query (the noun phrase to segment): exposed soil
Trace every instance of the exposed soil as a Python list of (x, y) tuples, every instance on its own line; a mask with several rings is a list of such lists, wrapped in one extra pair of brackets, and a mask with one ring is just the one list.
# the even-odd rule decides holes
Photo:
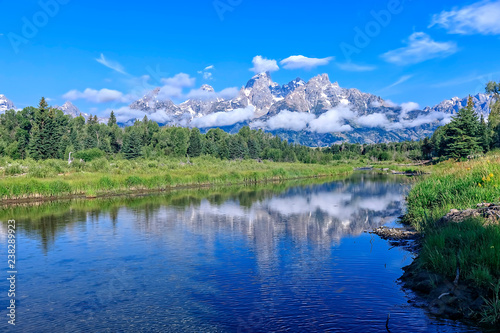
[(450, 212), (443, 217), (438, 221), (438, 225), (443, 225), (451, 223), (459, 223), (467, 219), (481, 217), (485, 219), (486, 225), (493, 224), (499, 224), (500, 218), (500, 204), (490, 203), (479, 203), (475, 209), (469, 209), (463, 210), (451, 209)]

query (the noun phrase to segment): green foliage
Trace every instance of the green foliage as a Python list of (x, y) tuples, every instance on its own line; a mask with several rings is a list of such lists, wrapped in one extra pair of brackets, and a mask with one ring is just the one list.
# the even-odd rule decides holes
[(453, 119), (445, 130), (444, 139), (446, 143), (445, 152), (447, 157), (456, 158), (464, 158), (468, 156), (482, 151), (480, 144), (480, 123), (477, 115), (474, 110), (474, 104), (470, 95), (467, 107), (466, 107), (458, 111), (457, 115), (453, 117)]
[(86, 162), (90, 162), (96, 159), (103, 158), (106, 154), (101, 150), (97, 148), (91, 148), (93, 149), (89, 149), (83, 150), (78, 152), (73, 155), (75, 159), (81, 159)]
[(187, 152), (188, 156), (193, 157), (197, 157), (201, 155), (202, 150), (202, 146), (201, 135), (199, 129), (195, 128), (193, 128), (189, 137), (189, 146)]

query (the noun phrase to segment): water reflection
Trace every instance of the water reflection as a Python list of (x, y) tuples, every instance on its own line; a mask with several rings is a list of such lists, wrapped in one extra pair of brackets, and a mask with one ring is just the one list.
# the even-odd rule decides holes
[[(402, 177), (358, 174), (348, 179), (314, 184), (270, 184), (254, 187), (183, 191), (136, 198), (118, 198), (105, 200), (60, 202), (31, 207), (10, 207), (0, 212), (0, 220), (14, 218), (19, 222), (19, 279), (23, 284), (18, 313), (24, 323), (15, 329), (20, 332), (99, 331), (191, 332), (278, 331), (374, 331), (385, 332), (385, 319), (389, 311), (394, 319), (394, 331), (414, 331), (465, 332), (474, 330), (448, 322), (440, 323), (428, 318), (422, 310), (407, 306), (407, 297), (394, 282), (401, 274), (401, 268), (408, 260), (407, 252), (389, 249), (387, 242), (362, 232), (392, 220), (404, 211), (403, 197), (409, 189), (408, 178)], [(2, 238), (7, 231), (2, 223)]]

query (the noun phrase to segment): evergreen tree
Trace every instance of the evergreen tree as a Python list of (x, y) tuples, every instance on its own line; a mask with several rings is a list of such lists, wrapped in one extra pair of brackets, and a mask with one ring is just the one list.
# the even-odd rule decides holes
[(140, 132), (134, 127), (130, 127), (130, 130), (125, 133), (122, 150), (123, 154), (126, 159), (133, 159), (141, 156), (142, 150), (142, 140)]
[(480, 138), (479, 142), (482, 149), (484, 153), (488, 152), (490, 148), (491, 135), (488, 126), (485, 121), (483, 116), (481, 113), (480, 119), (479, 134)]
[(198, 128), (193, 128), (191, 131), (189, 139), (189, 146), (187, 152), (188, 156), (193, 157), (197, 157), (201, 155), (202, 149), (202, 145), (201, 136), (200, 132)]
[(42, 97), (39, 103), (38, 109), (35, 112), (33, 124), (30, 134), (30, 143), (29, 147), (30, 157), (37, 160), (47, 158), (52, 148), (50, 146), (51, 143), (49, 139), (49, 135), (47, 126), (49, 121), (49, 110), (48, 105), (44, 97)]
[(112, 127), (117, 124), (117, 120), (115, 116), (114, 112), (112, 109), (110, 116), (110, 117), (107, 124), (110, 127)]
[(474, 103), (471, 96), (469, 96), (468, 102), (466, 107), (461, 109), (448, 125), (449, 125), (445, 132), (446, 148), (446, 156), (453, 158), (463, 158), (476, 153), (482, 151), (480, 144), (480, 139), (479, 135), (480, 131), (480, 123), (477, 115), (474, 110)]

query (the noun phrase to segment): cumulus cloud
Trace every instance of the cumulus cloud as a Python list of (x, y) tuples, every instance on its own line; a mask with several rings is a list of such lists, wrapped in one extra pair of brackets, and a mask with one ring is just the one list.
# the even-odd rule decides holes
[(372, 113), (374, 114), (365, 115), (360, 117), (356, 119), (356, 123), (361, 126), (364, 127), (370, 128), (379, 127), (385, 128), (390, 127), (391, 123), (385, 114), (381, 113)]
[(421, 107), (420, 106), (418, 103), (412, 102), (401, 103), (402, 112), (406, 114), (407, 113), (412, 111), (417, 110)]
[(227, 112), (216, 112), (208, 115), (193, 119), (191, 122), (191, 126), (200, 128), (215, 127), (229, 126), (237, 123), (252, 119), (254, 115), (255, 108), (252, 106), (248, 106), (248, 107)]
[(380, 56), (387, 62), (399, 65), (405, 65), (418, 63), (435, 58), (443, 58), (448, 56), (457, 52), (458, 48), (455, 42), (436, 42), (428, 35), (422, 32), (414, 32), (406, 42), (407, 46), (394, 50), (389, 51)]
[(374, 71), (377, 67), (373, 66), (356, 64), (351, 62), (347, 62), (345, 63), (337, 63), (337, 65), (341, 70), (345, 71), (356, 72)]
[(500, 34), (500, 1), (480, 1), (473, 4), (460, 8), (456, 8), (450, 11), (444, 11), (433, 16), (432, 21), (429, 27), (432, 27), (436, 25), (445, 28), (450, 34), (470, 34), (496, 35)]
[(279, 113), (273, 117), (269, 118), (266, 125), (268, 129), (272, 130), (281, 129), (289, 129), (295, 131), (300, 131), (306, 128), (309, 122), (316, 118), (314, 114), (309, 113), (305, 112), (293, 112), (286, 110), (284, 110)]
[(423, 115), (422, 115), (414, 119), (405, 121), (401, 121), (402, 126), (405, 128), (417, 127), (422, 125), (427, 124), (433, 123), (437, 121), (439, 122), (439, 125), (444, 125), (450, 122), (451, 120), (452, 115), (441, 112), (433, 112)]
[[(153, 113), (146, 113), (146, 112), (134, 109), (130, 109), (127, 105), (113, 110), (118, 122), (123, 123), (131, 122), (130, 125), (132, 125), (135, 120), (142, 120), (146, 116), (151, 120), (155, 121), (162, 124), (169, 123), (173, 118), (164, 111), (166, 110), (159, 110)], [(108, 109), (103, 112), (108, 118), (111, 112), (111, 109)]]
[(165, 85), (181, 88), (194, 86), (195, 82), (195, 78), (191, 78), (188, 74), (182, 73), (180, 73), (170, 78), (165, 78), (161, 79), (161, 82)]
[(311, 131), (320, 133), (341, 132), (351, 131), (352, 127), (344, 122), (347, 120), (355, 118), (356, 114), (347, 106), (342, 105), (332, 109), (322, 114), (317, 118), (309, 122), (309, 127)]
[(283, 68), (291, 70), (296, 69), (304, 69), (309, 70), (319, 66), (326, 65), (332, 60), (334, 59), (334, 57), (318, 58), (312, 58), (306, 57), (302, 55), (297, 55), (295, 56), (291, 56), (279, 62), (283, 67)]
[(162, 78), (161, 81), (164, 85), (160, 89), (160, 91), (157, 96), (161, 99), (169, 99), (182, 98), (184, 89), (190, 87), (194, 86), (195, 82), (195, 78), (190, 77), (188, 74), (183, 73), (179, 73), (174, 76), (169, 78)]
[(119, 63), (115, 61), (110, 60), (106, 58), (105, 57), (103, 53), (101, 53), (100, 58), (95, 59), (96, 61), (105, 66), (119, 73), (123, 74), (128, 75), (123, 66)]
[(125, 96), (122, 92), (115, 90), (105, 89), (98, 90), (87, 88), (83, 92), (76, 90), (71, 90), (62, 96), (65, 99), (73, 101), (79, 99), (84, 99), (88, 101), (96, 103), (119, 102), (130, 102), (130, 96)]
[(255, 73), (269, 72), (273, 72), (279, 70), (279, 67), (276, 60), (263, 58), (262, 56), (258, 55), (253, 58), (252, 62), (253, 66), (254, 67), (249, 70)]

